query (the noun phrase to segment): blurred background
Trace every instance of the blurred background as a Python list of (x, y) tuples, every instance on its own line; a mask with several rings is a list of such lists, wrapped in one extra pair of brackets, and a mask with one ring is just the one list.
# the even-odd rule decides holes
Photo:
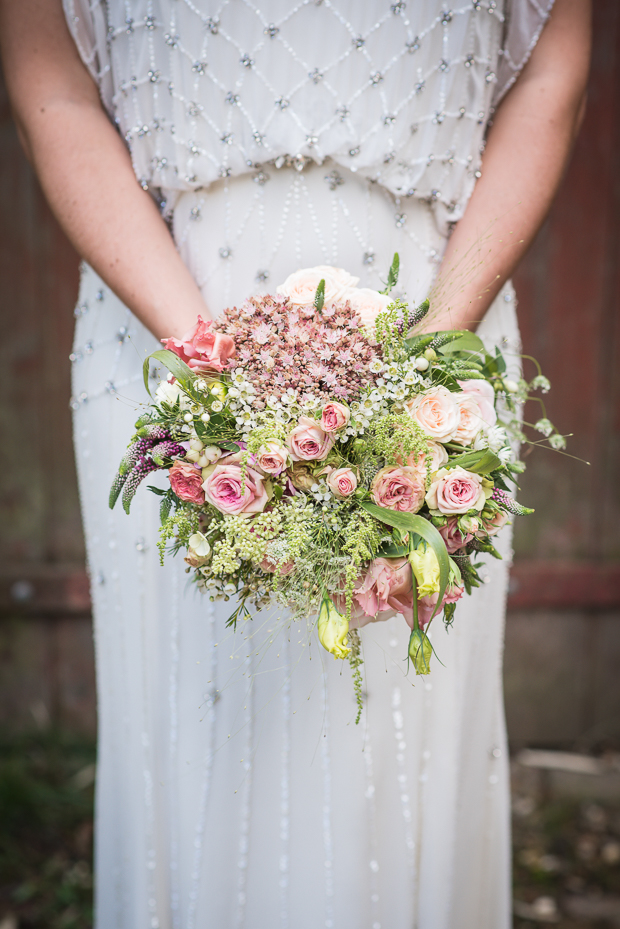
[[(529, 454), (520, 499), (537, 510), (534, 516), (518, 520), (506, 632), (505, 677), (507, 719), (512, 756), (515, 851), (515, 927), (549, 923), (567, 928), (620, 926), (620, 367), (620, 2), (597, 0), (594, 4), (594, 51), (586, 119), (553, 210), (515, 278), (525, 354), (535, 355), (552, 384), (546, 410), (561, 432), (573, 434), (567, 449), (576, 459), (541, 449)], [(0, 379), (0, 929), (79, 929), (90, 926), (92, 809), (96, 722), (94, 666), (89, 597), (71, 438), (70, 385), (73, 315), (79, 276), (79, 260), (53, 218), (19, 146), (4, 89), (0, 90)], [(526, 420), (537, 418), (537, 410), (526, 410)]]

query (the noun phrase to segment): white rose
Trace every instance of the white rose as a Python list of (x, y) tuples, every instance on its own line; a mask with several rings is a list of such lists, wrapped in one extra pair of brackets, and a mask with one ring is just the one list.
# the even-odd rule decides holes
[(369, 288), (354, 288), (345, 296), (364, 327), (371, 329), (373, 328), (378, 315), (386, 309), (389, 304), (393, 302), (392, 298)]
[(318, 285), (323, 278), (325, 281), (325, 294), (324, 299), (326, 304), (343, 301), (351, 290), (358, 283), (359, 278), (354, 277), (343, 269), (336, 268), (329, 266), (319, 266), (312, 268), (299, 270), (288, 276), (284, 283), (276, 288), (277, 293), (288, 297), (292, 305), (305, 306), (313, 303)]

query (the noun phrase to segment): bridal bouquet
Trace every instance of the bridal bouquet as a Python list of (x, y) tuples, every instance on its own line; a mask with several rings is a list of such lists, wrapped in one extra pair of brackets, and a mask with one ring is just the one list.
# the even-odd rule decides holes
[[(432, 650), (427, 627), (439, 612), (450, 625), (459, 599), (479, 584), (479, 553), (499, 557), (492, 540), (512, 515), (531, 512), (514, 501), (509, 488), (523, 468), (510, 445), (524, 438), (517, 411), (533, 389), (549, 389), (541, 373), (530, 382), (508, 378), (501, 350), (487, 351), (478, 336), (464, 330), (419, 335), (420, 324), (429, 311), (428, 301), (414, 309), (389, 295), (399, 275), (396, 255), (384, 293), (356, 287), (358, 280), (339, 268), (321, 267), (295, 272), (271, 295), (250, 298), (239, 308), (227, 309), (214, 323), (201, 320), (181, 339), (170, 338), (152, 357), (171, 372), (140, 419), (111, 490), (111, 507), (120, 495), (127, 513), (139, 483), (153, 470), (166, 470), (169, 489), (149, 488), (161, 496), (161, 550), (182, 551), (198, 587), (213, 599), (236, 600), (230, 624), (250, 616), (248, 608), (278, 603), (298, 618), (316, 615), (319, 640), (335, 657), (350, 660), (359, 702), (361, 691), (359, 627), (401, 613), (411, 628), (409, 656), (417, 673), (428, 674)], [(544, 416), (536, 426), (556, 449), (565, 442)], [(149, 358), (145, 363), (145, 384), (149, 390)]]

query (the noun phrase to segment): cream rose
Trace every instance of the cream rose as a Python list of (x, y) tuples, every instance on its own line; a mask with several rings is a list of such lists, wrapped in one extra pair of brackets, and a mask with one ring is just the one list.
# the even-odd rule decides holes
[(364, 327), (372, 329), (379, 314), (384, 311), (393, 300), (388, 295), (382, 294), (369, 288), (354, 288), (345, 296)]
[(451, 440), (459, 424), (460, 416), (459, 409), (455, 399), (455, 395), (443, 386), (438, 386), (413, 397), (406, 402), (405, 406), (410, 416), (422, 429), (427, 436), (439, 442), (446, 442)]
[(328, 486), (334, 495), (341, 499), (351, 496), (356, 491), (358, 484), (357, 474), (350, 468), (340, 468), (331, 471), (327, 477), (326, 481)]
[(488, 426), (494, 426), (497, 421), (497, 416), (495, 408), (495, 392), (492, 386), (488, 381), (479, 379), (470, 379), (458, 382), (464, 393), (474, 397), (477, 401), (480, 409), (482, 418)]
[(459, 412), (459, 422), (457, 428), (453, 434), (453, 441), (457, 442), (465, 446), (470, 445), (475, 438), (486, 425), (486, 423), (482, 416), (481, 409), (477, 398), (470, 394), (464, 393), (454, 394)]
[(373, 500), (378, 506), (402, 512), (417, 513), (424, 502), (425, 488), (425, 480), (416, 468), (406, 467), (387, 467), (380, 470), (373, 479), (370, 490)]
[(446, 515), (462, 514), (472, 509), (482, 510), (488, 497), (482, 479), (483, 478), (458, 466), (452, 469), (441, 468), (436, 474), (426, 495), (426, 501), (431, 511), (438, 511)]
[(274, 475), (279, 475), (285, 470), (289, 459), (289, 453), (287, 448), (283, 446), (276, 440), (270, 440), (260, 447), (255, 457), (255, 462), (259, 469), (267, 474)]
[(324, 431), (319, 423), (309, 417), (301, 416), (297, 427), (293, 429), (287, 440), (291, 458), (295, 461), (325, 460), (335, 441), (334, 436)]
[(313, 303), (318, 285), (323, 278), (325, 282), (325, 292), (324, 299), (326, 304), (344, 300), (350, 291), (358, 283), (359, 279), (350, 275), (346, 270), (327, 266), (317, 266), (313, 268), (301, 269), (288, 276), (284, 283), (276, 287), (277, 293), (288, 297), (291, 304), (299, 306), (309, 305)]

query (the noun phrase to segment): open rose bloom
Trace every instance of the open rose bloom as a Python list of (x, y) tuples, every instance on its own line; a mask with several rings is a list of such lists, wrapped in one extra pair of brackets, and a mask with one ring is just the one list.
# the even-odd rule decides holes
[[(110, 493), (111, 506), (120, 495), (127, 512), (139, 483), (153, 471), (163, 470), (167, 478), (151, 487), (161, 498), (162, 536), (183, 554), (197, 587), (214, 600), (230, 601), (231, 623), (275, 602), (297, 620), (314, 623), (320, 614), (319, 640), (335, 657), (352, 659), (355, 676), (361, 674), (359, 628), (399, 615), (412, 630), (409, 657), (418, 673), (428, 673), (429, 645), (423, 633), (435, 616), (451, 624), (458, 600), (480, 584), (476, 564), (494, 552), (493, 541), (511, 515), (526, 512), (507, 491), (521, 469), (508, 438), (521, 430), (513, 391), (523, 400), (528, 387), (514, 370), (506, 380), (507, 363), (472, 333), (432, 334), (432, 322), (423, 323), (429, 301), (412, 308), (389, 292), (398, 278), (395, 260), (384, 293), (366, 286), (344, 269), (325, 266), (296, 270), (270, 294), (251, 297), (208, 322), (199, 317), (187, 334), (162, 340), (166, 350), (156, 353), (157, 364), (167, 364), (171, 374), (145, 406)], [(546, 418), (540, 427), (546, 436), (553, 428)]]

